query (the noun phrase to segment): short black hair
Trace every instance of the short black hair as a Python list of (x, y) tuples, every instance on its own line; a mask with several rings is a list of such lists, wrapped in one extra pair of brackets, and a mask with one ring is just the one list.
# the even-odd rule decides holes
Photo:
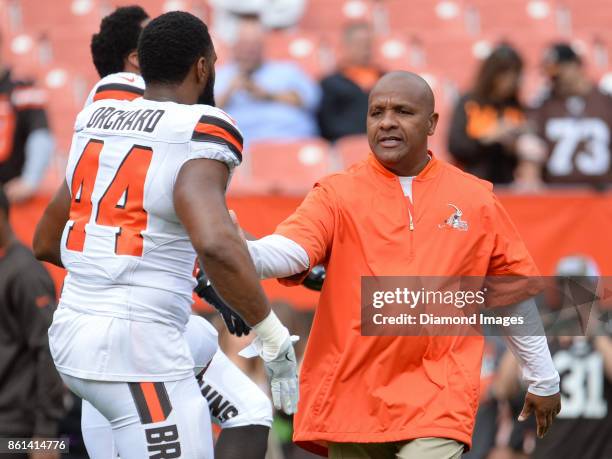
[(8, 218), (10, 208), (10, 204), (8, 199), (4, 191), (3, 192), (3, 188), (0, 184), (0, 212), (3, 212)]
[(147, 85), (151, 83), (178, 84), (184, 80), (195, 61), (201, 57), (210, 58), (215, 50), (206, 24), (190, 13), (176, 11), (163, 14), (150, 22), (144, 29), (139, 39), (138, 50), (139, 63), (142, 77)]
[(552, 64), (561, 64), (569, 62), (574, 62), (580, 64), (583, 62), (578, 54), (569, 43), (560, 42), (552, 45), (547, 49), (544, 55), (544, 62)]
[(110, 74), (124, 71), (124, 59), (133, 51), (137, 49), (138, 40), (143, 28), (141, 23), (150, 17), (141, 6), (128, 6), (118, 8), (112, 13), (102, 19), (99, 32), (92, 36), (91, 45), (91, 51), (94, 64), (100, 76), (104, 77)]

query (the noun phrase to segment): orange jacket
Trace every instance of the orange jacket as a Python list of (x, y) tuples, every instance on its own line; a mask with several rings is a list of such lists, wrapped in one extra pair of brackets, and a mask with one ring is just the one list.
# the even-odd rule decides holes
[[(483, 337), (360, 336), (360, 276), (436, 276), (539, 275), (533, 262), (511, 221), (493, 193), (491, 184), (476, 178), (434, 157), (413, 182), (412, 230), (407, 202), (398, 179), (371, 156), (346, 171), (329, 176), (317, 183), (294, 214), (278, 226), (276, 233), (292, 239), (307, 251), (311, 265), (326, 264), (327, 275), (315, 316), (300, 374), (300, 401), (294, 423), (294, 441), (310, 451), (326, 455), (326, 442), (387, 442), (434, 436), (455, 439), (469, 446), (479, 397), (479, 380), (483, 347)], [(441, 226), (453, 212), (449, 202), (462, 210), (462, 218), (469, 226), (466, 232)], [(283, 281), (294, 284), (297, 279)]]

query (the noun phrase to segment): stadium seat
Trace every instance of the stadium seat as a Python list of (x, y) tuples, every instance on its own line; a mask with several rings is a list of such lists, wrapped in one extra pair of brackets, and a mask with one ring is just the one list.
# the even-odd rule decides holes
[(362, 21), (368, 21), (372, 20), (373, 9), (373, 2), (370, 0), (310, 0), (304, 15), (300, 22), (300, 27), (304, 30), (316, 32), (335, 32), (340, 31), (345, 24), (349, 22)]
[(323, 74), (329, 72), (333, 67), (335, 59), (332, 55), (327, 57), (322, 55), (320, 46), (321, 42), (321, 36), (317, 34), (301, 32), (281, 31), (276, 31), (267, 35), (266, 40), (266, 57), (270, 59), (291, 61), (297, 64), (313, 78), (318, 78)]
[(607, 0), (564, 0), (564, 4), (569, 8), (571, 15), (571, 29), (572, 33), (589, 32), (593, 31), (598, 32), (604, 32), (609, 31), (612, 20), (612, 3)]
[(556, 27), (555, 14), (555, 5), (552, 1), (544, 0), (506, 0), (498, 2), (493, 2), (486, 0), (470, 0), (470, 4), (478, 12), (481, 32), (502, 34), (511, 33), (519, 33), (526, 34), (547, 30), (553, 33)]
[(433, 30), (444, 33), (449, 32), (464, 32), (463, 9), (462, 2), (455, 0), (442, 0), (438, 1), (424, 0), (411, 0), (409, 3), (404, 0), (386, 0), (383, 4), (387, 12), (387, 21), (391, 31), (403, 31), (408, 30), (416, 32)]
[(328, 143), (317, 138), (307, 140), (291, 142), (260, 142), (250, 145), (244, 156), (248, 156), (251, 186), (264, 192), (273, 193), (302, 194), (312, 187), (316, 181), (326, 175), (330, 170), (329, 147)]
[(334, 145), (334, 149), (338, 156), (340, 161), (341, 169), (345, 169), (358, 162), (366, 158), (370, 152), (367, 136), (365, 135), (354, 135), (340, 138)]

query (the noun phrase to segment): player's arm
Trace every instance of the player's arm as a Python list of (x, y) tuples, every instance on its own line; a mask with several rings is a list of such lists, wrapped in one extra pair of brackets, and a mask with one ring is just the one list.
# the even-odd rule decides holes
[(272, 393), (275, 406), (289, 414), (296, 411), (298, 394), (296, 359), (289, 333), (270, 308), (259, 282), (244, 241), (235, 228), (225, 204), (225, 191), (229, 174), (227, 166), (220, 161), (208, 159), (193, 159), (185, 163), (178, 173), (173, 192), (175, 212), (184, 226), (199, 257), (206, 268), (207, 274), (222, 297), (251, 325), (262, 346), (260, 354), (271, 379)]
[(64, 228), (69, 218), (71, 199), (70, 192), (66, 182), (64, 181), (47, 207), (43, 215), (36, 228), (33, 243), (33, 248), (36, 258), (42, 261), (46, 261), (60, 267), (64, 267), (61, 260), (61, 239)]
[(270, 309), (243, 241), (236, 231), (229, 215), (225, 202), (225, 188), (228, 178), (228, 169), (222, 162), (208, 159), (198, 159), (187, 162), (180, 170), (174, 188), (174, 202), (177, 215), (183, 224), (199, 257), (202, 261), (208, 275), (221, 296), (250, 324), (258, 324), (270, 313)]

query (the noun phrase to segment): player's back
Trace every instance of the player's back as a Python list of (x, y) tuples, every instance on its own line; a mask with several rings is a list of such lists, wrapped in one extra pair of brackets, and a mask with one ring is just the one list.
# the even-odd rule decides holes
[[(62, 261), (68, 272), (58, 308), (102, 321), (111, 318), (131, 323), (129, 335), (137, 325), (147, 334), (183, 332), (192, 304), (193, 272), (196, 255), (184, 228), (177, 217), (173, 205), (173, 187), (179, 171), (188, 160), (202, 158), (221, 160), (231, 169), (240, 163), (242, 138), (229, 117), (220, 110), (202, 105), (189, 106), (168, 102), (158, 102), (140, 98), (133, 101), (102, 100), (87, 107), (78, 115), (66, 172), (66, 180), (72, 197), (70, 214), (61, 241)], [(167, 336), (147, 336), (130, 343), (147, 350), (166, 340)], [(100, 372), (89, 368), (88, 375), (105, 378), (113, 371), (112, 365)], [(93, 348), (103, 349), (110, 331), (104, 336), (95, 337)], [(124, 361), (114, 373), (126, 373), (130, 363)], [(90, 367), (86, 362), (68, 363), (63, 367)], [(177, 357), (168, 355), (168, 362)]]

